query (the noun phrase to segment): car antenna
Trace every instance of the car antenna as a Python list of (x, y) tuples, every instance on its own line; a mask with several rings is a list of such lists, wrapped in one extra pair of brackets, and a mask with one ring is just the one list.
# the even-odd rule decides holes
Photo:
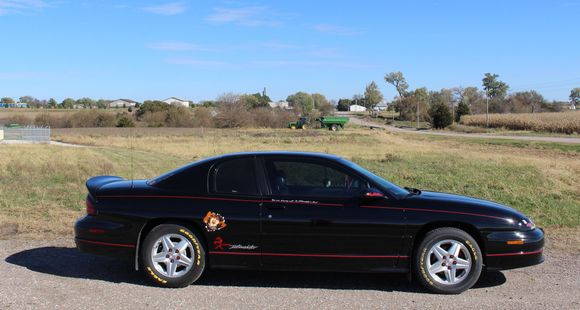
[(130, 144), (130, 160), (131, 170), (130, 174), (131, 180), (131, 188), (133, 188), (134, 182), (134, 165), (133, 160), (134, 162), (134, 157), (133, 152), (134, 154), (133, 143), (134, 127), (130, 127), (130, 138), (129, 136)]

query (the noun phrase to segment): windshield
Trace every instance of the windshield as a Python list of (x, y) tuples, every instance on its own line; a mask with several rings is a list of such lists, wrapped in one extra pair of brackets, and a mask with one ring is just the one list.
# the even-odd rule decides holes
[(387, 191), (398, 199), (408, 196), (410, 192), (405, 189), (398, 186), (373, 173), (358, 165), (352, 162), (343, 159), (342, 162), (348, 166), (356, 170), (372, 181), (374, 183), (383, 189)]

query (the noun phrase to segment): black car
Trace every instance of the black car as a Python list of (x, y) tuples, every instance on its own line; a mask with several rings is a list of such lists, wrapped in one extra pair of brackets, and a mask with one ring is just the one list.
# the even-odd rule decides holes
[(98, 176), (88, 180), (87, 215), (76, 222), (75, 229), (77, 247), (82, 251), (132, 259), (136, 269), (142, 268), (149, 277), (162, 286), (183, 287), (195, 282), (207, 267), (241, 269), (412, 273), (415, 279), (430, 291), (440, 293), (458, 293), (473, 287), (483, 269), (496, 270), (523, 267), (543, 263), (544, 233), (526, 216), (511, 208), (492, 202), (466, 197), (399, 187), (344, 159), (329, 154), (289, 152), (257, 152), (224, 155), (198, 161), (150, 180), (128, 180), (112, 176)]

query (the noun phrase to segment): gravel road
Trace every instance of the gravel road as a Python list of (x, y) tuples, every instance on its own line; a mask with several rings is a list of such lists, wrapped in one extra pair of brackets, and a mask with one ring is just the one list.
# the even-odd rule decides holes
[(183, 289), (166, 289), (150, 286), (148, 281), (140, 274), (131, 270), (131, 264), (78, 252), (71, 240), (61, 239), (46, 241), (17, 239), (13, 240), (0, 240), (0, 272), (2, 283), (0, 290), (0, 308), (17, 309), (25, 308), (78, 309), (146, 309), (150, 308), (215, 309), (247, 308), (272, 309), (318, 309), (433, 308), (493, 308), (580, 309), (580, 254), (553, 252), (548, 249), (546, 262), (542, 265), (516, 270), (490, 273), (479, 281), (476, 287), (460, 295), (447, 296), (424, 293), (400, 275), (230, 271), (211, 271), (204, 275), (200, 283)]
[(488, 134), (464, 133), (448, 132), (425, 130), (403, 129), (388, 125), (383, 125), (365, 120), (351, 115), (350, 120), (354, 125), (365, 126), (384, 129), (395, 132), (401, 132), (417, 134), (429, 135), (444, 136), (457, 137), (497, 139), (518, 140), (548, 142), (568, 143), (575, 144), (580, 144), (580, 138), (569, 137), (571, 138), (563, 137), (537, 136), (498, 135)]

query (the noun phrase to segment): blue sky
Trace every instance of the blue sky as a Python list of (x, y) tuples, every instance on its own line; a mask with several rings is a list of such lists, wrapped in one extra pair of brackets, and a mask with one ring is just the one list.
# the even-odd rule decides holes
[(158, 99), (174, 96), (196, 101), (214, 98), (223, 92), (250, 93), (261, 91), (265, 86), (272, 99), (279, 100), (296, 91), (321, 92), (331, 100), (363, 93), (366, 84), (376, 80), (388, 100), (395, 95), (395, 90), (384, 82), (384, 73), (402, 70), (412, 88), (425, 86), (433, 90), (457, 86), (480, 86), (484, 72), (496, 73), (516, 91), (536, 89), (548, 99), (566, 100), (572, 87), (580, 87), (580, 1), (363, 1), (232, 1), (160, 0), (134, 1), (0, 0), (0, 96), (20, 97), (24, 95), (61, 100), (66, 97)]

